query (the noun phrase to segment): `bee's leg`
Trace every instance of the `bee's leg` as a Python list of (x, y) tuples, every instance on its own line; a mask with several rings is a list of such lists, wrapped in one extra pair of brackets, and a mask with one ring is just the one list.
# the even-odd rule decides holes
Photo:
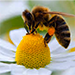
[(24, 24), (24, 28), (26, 29), (27, 33), (28, 35), (29, 33), (29, 32), (28, 28), (26, 24), (26, 21)]
[(35, 29), (33, 29), (31, 33), (34, 33), (32, 32), (36, 31), (36, 29), (40, 23), (41, 22), (38, 22), (35, 27)]
[(35, 22), (33, 21), (32, 29), (36, 28), (35, 27)]
[[(35, 22), (33, 20), (32, 29), (31, 34), (32, 32), (35, 28)], [(34, 34), (34, 33), (33, 32), (33, 34)]]
[(55, 32), (55, 28), (54, 27), (50, 27), (52, 28), (49, 28), (48, 32), (45, 36), (44, 39), (44, 43), (46, 47), (46, 43), (50, 43), (48, 42), (50, 41), (52, 37)]
[(56, 23), (55, 25), (56, 21), (55, 23), (56, 19), (55, 21), (56, 18), (53, 18), (49, 20), (48, 23), (44, 23), (44, 25), (48, 26), (48, 24), (50, 28), (49, 29), (47, 34), (45, 35), (44, 39), (45, 47), (47, 42), (48, 44), (49, 42), (50, 41), (52, 37), (55, 32)]
[(34, 31), (37, 33), (37, 30)]
[(46, 48), (46, 43), (48, 43), (51, 39), (52, 36), (51, 36), (47, 33), (44, 38), (44, 43)]
[(31, 23), (28, 23), (28, 25), (30, 33), (31, 33)]

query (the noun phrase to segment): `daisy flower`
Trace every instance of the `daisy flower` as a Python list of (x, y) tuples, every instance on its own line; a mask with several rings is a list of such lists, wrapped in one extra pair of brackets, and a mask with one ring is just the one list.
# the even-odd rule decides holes
[(31, 35), (26, 35), (26, 32), (24, 28), (20, 28), (22, 29), (18, 29), (10, 31), (10, 37), (12, 41), (14, 44), (14, 45), (8, 42), (1, 39), (0, 40), (0, 74), (10, 72), (11, 74), (12, 75), (51, 75), (52, 71), (56, 71), (65, 70), (71, 67), (75, 66), (75, 42), (71, 42), (68, 48), (69, 49), (65, 49), (59, 45), (56, 39), (53, 40), (45, 47), (43, 40), (43, 37), (42, 36), (38, 34), (34, 35), (30, 34)]

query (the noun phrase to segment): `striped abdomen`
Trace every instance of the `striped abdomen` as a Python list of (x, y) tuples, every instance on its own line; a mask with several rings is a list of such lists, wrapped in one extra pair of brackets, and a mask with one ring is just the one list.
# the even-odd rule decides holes
[[(66, 48), (67, 48), (70, 42), (70, 33), (69, 28), (66, 23), (64, 19), (60, 16), (58, 15), (56, 15), (52, 17), (48, 22), (49, 23), (48, 26), (49, 24), (49, 29), (47, 34), (45, 35), (44, 40), (46, 43), (49, 43), (50, 40), (54, 33), (55, 33), (56, 38), (60, 45), (61, 45)], [(55, 28), (55, 32), (54, 30)], [(54, 29), (53, 30), (53, 28), (54, 28)]]
[(63, 47), (67, 48), (70, 42), (70, 35), (69, 26), (68, 28), (67, 24), (63, 18), (59, 16), (56, 16), (56, 20), (57, 18), (56, 22), (55, 33), (55, 35), (58, 41)]

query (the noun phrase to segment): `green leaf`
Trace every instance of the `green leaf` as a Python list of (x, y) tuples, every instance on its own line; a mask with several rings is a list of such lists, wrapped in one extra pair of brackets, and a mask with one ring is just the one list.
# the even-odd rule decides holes
[(29, 5), (31, 9), (35, 6), (39, 6), (37, 5), (48, 7), (50, 9), (52, 10), (50, 11), (57, 11), (64, 12), (68, 13), (75, 14), (75, 7), (74, 3), (75, 1), (68, 1), (70, 0), (64, 1), (35, 1), (29, 0), (28, 5)]
[(9, 72), (4, 73), (0, 74), (1, 75), (11, 75), (11, 73)]
[(18, 16), (12, 17), (8, 19), (7, 19), (4, 21), (0, 23), (0, 35), (5, 33), (11, 30), (11, 29), (15, 29), (18, 28), (23, 27), (23, 23), (24, 23), (20, 15)]

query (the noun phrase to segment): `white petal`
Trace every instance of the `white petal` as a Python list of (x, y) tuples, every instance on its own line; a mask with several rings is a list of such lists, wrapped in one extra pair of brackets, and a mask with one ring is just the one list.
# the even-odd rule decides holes
[(73, 67), (71, 68), (66, 70), (61, 73), (60, 75), (75, 75), (75, 67)]
[(52, 54), (52, 58), (63, 58), (68, 57), (75, 56), (75, 52), (70, 52), (72, 53), (64, 53), (53, 55)]
[(51, 52), (52, 52), (59, 48), (60, 47), (61, 47), (57, 40), (56, 39), (56, 38), (52, 40), (48, 45), (49, 47)]
[(75, 47), (75, 42), (73, 42), (75, 41), (71, 42), (68, 48), (66, 49), (60, 46), (61, 47), (59, 47), (55, 50), (50, 53), (54, 54), (65, 53), (70, 49)]
[(10, 72), (10, 69), (8, 64), (0, 63), (0, 74), (3, 73)]
[(10, 31), (10, 37), (13, 42), (17, 47), (18, 45), (22, 39), (23, 36), (26, 35), (26, 32), (24, 28), (19, 28), (21, 29), (18, 29)]
[(60, 46), (57, 48), (55, 49), (57, 50), (52, 51), (51, 54), (59, 54), (65, 52), (66, 50), (64, 47)]
[(0, 47), (0, 53), (7, 56), (11, 57), (15, 57), (15, 53), (12, 51), (8, 49), (3, 48), (5, 47)]
[(6, 56), (0, 53), (0, 61), (4, 61), (11, 62), (15, 62), (15, 59), (11, 57)]
[(0, 46), (1, 46), (7, 49), (14, 51), (16, 51), (16, 47), (8, 42), (1, 39), (0, 40)]
[(51, 70), (55, 71), (56, 70), (65, 70), (71, 67), (75, 66), (75, 62), (71, 61), (66, 61), (68, 62), (52, 62), (48, 65), (46, 67)]
[(49, 70), (44, 68), (40, 68), (39, 70), (38, 68), (39, 75), (51, 75), (52, 72)]
[(49, 43), (50, 50), (52, 55), (53, 54), (57, 54), (65, 52), (74, 47), (75, 47), (75, 42), (73, 41), (72, 43), (72, 40), (68, 48), (66, 49), (60, 45), (56, 39), (55, 39), (53, 40)]
[(66, 70), (60, 71), (55, 71), (54, 70), (53, 75), (75, 75), (75, 67), (73, 67)]
[(52, 61), (57, 61), (55, 62), (62, 61), (74, 61), (75, 59), (75, 52), (71, 52), (73, 53), (64, 53), (60, 54), (52, 55)]
[(75, 56), (71, 56), (71, 57), (59, 58), (52, 58), (52, 61), (58, 62), (69, 61), (74, 61), (75, 60)]
[(10, 67), (11, 71), (11, 75), (22, 75), (23, 73), (26, 69), (24, 66), (19, 65), (15, 64), (11, 64)]
[(28, 69), (22, 74), (25, 75), (39, 75), (38, 72), (38, 70), (34, 69)]

